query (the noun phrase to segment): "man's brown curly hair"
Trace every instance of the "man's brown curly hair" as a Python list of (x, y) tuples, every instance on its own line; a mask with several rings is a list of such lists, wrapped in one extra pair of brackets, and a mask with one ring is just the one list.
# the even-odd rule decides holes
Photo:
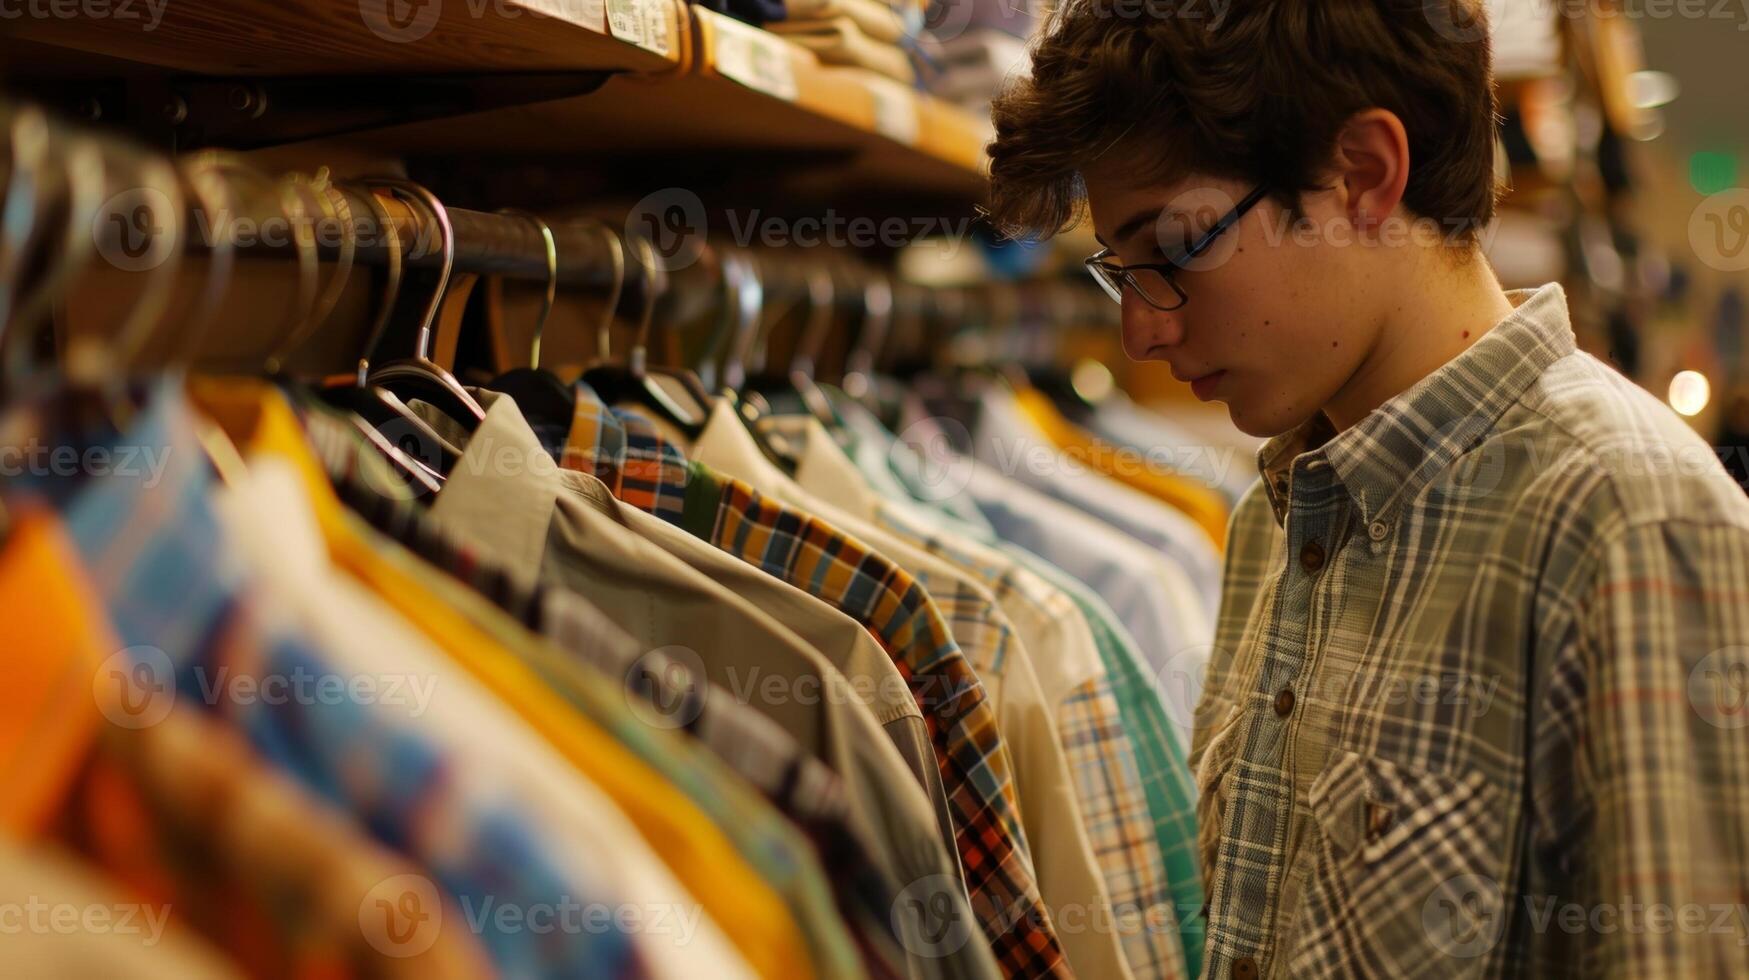
[(1282, 203), (1295, 209), (1300, 192), (1316, 188), (1346, 119), (1373, 106), (1393, 111), (1405, 125), (1412, 162), (1403, 204), (1416, 216), (1443, 223), (1457, 244), (1473, 243), (1496, 209), (1494, 150), (1498, 122), (1488, 34), (1480, 0), (1230, 0), (1225, 8), (1216, 0), (1061, 0), (1034, 43), (1031, 76), (1010, 86), (993, 105), (996, 139), (991, 146), (990, 219), (1010, 235), (1048, 237), (1078, 222), (1085, 205), (1084, 170), (1104, 159), (1135, 168), (1137, 180), (1169, 182), (1194, 173), (1267, 184)]

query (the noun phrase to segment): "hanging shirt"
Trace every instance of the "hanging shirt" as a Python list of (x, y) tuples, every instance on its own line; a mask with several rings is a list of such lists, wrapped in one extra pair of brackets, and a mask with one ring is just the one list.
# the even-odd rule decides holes
[[(1149, 548), (1186, 575), (1211, 620), (1220, 601), (1220, 555), (1201, 525), (1179, 510), (1130, 487), (1106, 477), (1056, 448), (1021, 411), (1008, 388), (992, 385), (981, 400), (981, 413), (973, 439), (973, 457), (1011, 482), (1022, 484), (1056, 499), (1119, 530)], [(923, 431), (912, 432), (924, 418), (918, 404), (907, 406), (906, 439), (916, 445)]]
[[(320, 465), (311, 456), (288, 406), (276, 395), (244, 385), (213, 384), (203, 390), (203, 403), (252, 451), (278, 455), (293, 463), (310, 498), (334, 563), (366, 585), (535, 729), (576, 769), (615, 801), (713, 920), (720, 923), (750, 965), (762, 976), (787, 976), (811, 962), (806, 943), (780, 897), (743, 858), (732, 841), (683, 792), (662, 779), (600, 727), (567, 704), (511, 650), (473, 624), (451, 605), (436, 601), (411, 570), (418, 562), (396, 563), (392, 546), (347, 515), (325, 486)], [(536, 446), (532, 454), (501, 454), (488, 462), (475, 460), (476, 467), (524, 475), (553, 469), (550, 456)]]
[(1126, 732), (1090, 627), (1069, 596), (998, 550), (951, 531), (937, 530), (908, 503), (884, 501), (865, 485), (854, 464), (815, 418), (805, 417), (785, 437), (798, 449), (795, 481), (818, 497), (832, 500), (976, 577), (998, 598), (1040, 673), (1042, 698), (1051, 711), (1074, 782), (1076, 800), (1114, 907), (1113, 927), (1122, 940), (1126, 962), (1136, 977), (1184, 977), (1187, 973), (1164, 862), (1156, 841), (1135, 751)]
[[(113, 650), (130, 656), (108, 664), (129, 679), (124, 698), (110, 706), (137, 727), (168, 710), (187, 706), (221, 715), (264, 761), (353, 818), (383, 845), (404, 855), (455, 900), (551, 906), (588, 890), (557, 871), (563, 864), (521, 816), (465, 778), (467, 772), (417, 731), (395, 723), (394, 716), (358, 699), (239, 696), (234, 692), (284, 689), (302, 676), (317, 684), (348, 680), (305, 634), (273, 618), (208, 503), (212, 486), (193, 417), (176, 381), (157, 384), (125, 434), (78, 429), (66, 423), (70, 406), (51, 401), (22, 407), (14, 431), (34, 431), (42, 442), (84, 453), (102, 446), (117, 465), (103, 479), (71, 484), (50, 479), (14, 484), (14, 494), (57, 505), (92, 590), (115, 632)], [(628, 936), (609, 932), (559, 946), (534, 945), (528, 937), (489, 930), (479, 938), (499, 971), (535, 976), (642, 975)], [(133, 835), (133, 853), (174, 855), (137, 809), (108, 810), (110, 820)], [(425, 896), (415, 906), (422, 915), (442, 896)]]
[(1120, 391), (1100, 402), (1087, 423), (1091, 431), (1106, 442), (1148, 454), (1163, 454), (1175, 471), (1184, 477), (1221, 493), (1230, 510), (1256, 480), (1254, 453), (1260, 442), (1233, 429), (1229, 438), (1221, 440), (1210, 439), (1191, 425), (1162, 412), (1157, 412), (1137, 404)]
[[(753, 976), (715, 922), (681, 913), (698, 905), (622, 812), (492, 694), (457, 672), (423, 636), (330, 564), (295, 470), (280, 458), (261, 454), (251, 459), (245, 485), (228, 487), (218, 495), (218, 508), (241, 546), (250, 550), (265, 582), (298, 620), (322, 637), (340, 669), (357, 678), (433, 679), (423, 694), (393, 698), (392, 706), (456, 756), (491, 776), (490, 793), (511, 801), (549, 839), (567, 841), (562, 857), (575, 879), (588, 882), (594, 901), (571, 920), (560, 910), (518, 910), (533, 923), (551, 914), (556, 935), (565, 936), (585, 927), (590, 917), (627, 908), (642, 925), (632, 935), (654, 976), (686, 977), (703, 968)], [(464, 909), (490, 928), (495, 921), (493, 906)]]
[[(1185, 758), (1195, 693), (1188, 681), (1201, 675), (1175, 672), (1160, 678), (1140, 655), (1123, 622), (1104, 600), (1145, 575), (1111, 563), (1139, 551), (1106, 528), (1010, 482), (995, 497), (1035, 499), (1057, 519), (1026, 525), (1036, 530), (1034, 546), (1068, 561), (1104, 587), (1100, 594), (1034, 553), (1003, 542), (1003, 552), (1070, 595), (1091, 628), (1128, 736), (1137, 752), (1155, 835), (1173, 897), (1189, 976), (1201, 976), (1204, 895), (1196, 859), (1195, 790)], [(873, 487), (901, 486), (896, 499), (916, 502), (915, 516), (927, 518), (937, 530), (955, 531), (971, 539), (995, 542), (997, 537), (987, 524), (967, 523), (940, 506), (946, 501), (975, 499), (961, 490), (977, 478), (978, 465), (965, 458), (939, 454), (928, 462), (909, 445), (894, 438), (871, 419), (857, 437), (867, 451), (852, 457), (860, 471), (883, 474), (889, 482), (870, 480)], [(906, 433), (929, 444), (942, 441), (927, 425)], [(1134, 613), (1151, 614), (1146, 623), (1159, 623), (1160, 603), (1139, 605)], [(845, 404), (837, 408), (848, 421), (858, 417), (859, 405)], [(1166, 704), (1182, 704), (1182, 722), (1167, 713)], [(1167, 690), (1181, 693), (1162, 699)], [(1143, 567), (1153, 559), (1144, 555)]]
[[(22, 977), (103, 977), (109, 980), (240, 980), (244, 975), (212, 947), (168, 923), (169, 908), (142, 907), (138, 897), (120, 890), (90, 867), (55, 849), (20, 845), (0, 839), (0, 906), (25, 911), (32, 902), (45, 911), (49, 928), (10, 928), (0, 934), (0, 960), (11, 974)], [(91, 931), (60, 932), (52, 928), (54, 909), (65, 907), (107, 917), (114, 927)]]
[[(1477, 976), (1738, 976), (1749, 972), (1741, 928), (1693, 927), (1693, 910), (1737, 906), (1749, 887), (1749, 761), (1742, 730), (1749, 637), (1749, 502), (1683, 420), (1605, 364), (1576, 350), (1561, 288), (1511, 293), (1514, 311), (1460, 355), (1338, 435), (1321, 415), (1267, 444), (1258, 458), (1262, 479), (1235, 513), (1219, 636), (1194, 739), (1210, 900), (1209, 970), (1289, 977), (1461, 973)], [(1648, 909), (1670, 909), (1661, 926)]]
[(1064, 949), (1071, 966), (1083, 974), (1122, 977), (1130, 972), (1118, 942), (1112, 898), (1105, 885), (1080, 807), (1053, 709), (1045, 695), (1031, 656), (994, 596), (975, 575), (806, 490), (767, 460), (754, 437), (728, 401), (719, 399), (693, 447), (692, 457), (848, 534), (915, 576), (945, 616), (955, 639), (990, 694), (1004, 742), (1011, 752), (1022, 821), (1027, 835), (1053, 841), (1051, 849), (1030, 855), (1047, 909), (1077, 920), (1074, 930), (1065, 930)]
[[(639, 461), (651, 477), (675, 481), (649, 495), (659, 500), (682, 500), (678, 524), (691, 533), (840, 608), (874, 633), (900, 668), (928, 720), (956, 831), (956, 843), (979, 924), (1004, 972), (1010, 976), (1048, 975), (1066, 968), (1028, 858), (1011, 781), (1009, 758), (983, 687), (925, 590), (906, 572), (824, 524), (764, 498), (745, 484), (723, 479), (700, 463), (681, 468), (664, 464), (677, 453), (649, 424), (599, 405), (593, 414), (579, 408), (570, 445), (589, 447), (629, 443), (626, 455)], [(970, 942), (962, 927), (949, 931), (948, 947)], [(610, 418), (619, 431), (609, 437), (599, 431)], [(673, 520), (672, 508), (663, 505), (655, 513)]]
[[(646, 649), (582, 596), (564, 589), (522, 586), (486, 558), (461, 553), (465, 547), (433, 526), (393, 475), (386, 473), (363, 441), (332, 413), (312, 409), (302, 421), (339, 495), (383, 533), (392, 535), (419, 556), (485, 596), (523, 625), (607, 676), (622, 679), (627, 693), (641, 699), (632, 709), (647, 725), (686, 732), (756, 789), (810, 838), (829, 872), (834, 893), (872, 974), (903, 958), (890, 934), (899, 881), (914, 880), (895, 862), (885, 859), (883, 836), (869, 832), (854, 811), (844, 780), (775, 724), (706, 678), (698, 666), (661, 648)], [(911, 804), (911, 839), (927, 846), (933, 825), (925, 803), (893, 786), (904, 781), (903, 763), (887, 748), (888, 779), (881, 783), (883, 803)], [(851, 738), (872, 755), (884, 746), (878, 734), (857, 734)], [(633, 513), (683, 537), (682, 532), (640, 512)]]
[(1230, 509), (1214, 489), (1173, 472), (1168, 460), (1138, 456), (1098, 439), (1063, 416), (1047, 396), (1035, 390), (1027, 389), (1013, 393), (1013, 406), (1053, 444), (1071, 458), (1100, 474), (1141, 491), (1189, 517), (1201, 528), (1216, 549), (1224, 547)]

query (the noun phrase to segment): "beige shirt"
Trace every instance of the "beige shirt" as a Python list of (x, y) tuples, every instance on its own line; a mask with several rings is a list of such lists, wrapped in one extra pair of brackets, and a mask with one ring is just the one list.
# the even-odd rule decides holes
[[(655, 517), (617, 501), (597, 479), (555, 465), (511, 399), (480, 390), (488, 417), (472, 436), (431, 511), (434, 521), (473, 542), (515, 574), (559, 584), (582, 594), (641, 644), (698, 664), (709, 680), (775, 722), (841, 776), (862, 836), (876, 847), (875, 859), (900, 884), (920, 883), (907, 895), (966, 906), (967, 899), (927, 729), (898, 671), (867, 632), (840, 612)], [(988, 949), (972, 942), (951, 959), (918, 965), (922, 975), (981, 977), (995, 973)], [(915, 765), (900, 750), (914, 745)], [(858, 672), (852, 683), (839, 664)]]
[[(1131, 975), (1112, 924), (1112, 903), (1077, 802), (1073, 782), (1046, 696), (1023, 643), (1016, 637), (994, 661), (978, 654), (992, 646), (964, 633), (971, 626), (964, 617), (945, 617), (967, 654), (996, 709), (1003, 741), (1010, 755), (1022, 819), (1042, 895), (1071, 966), (1081, 975), (1120, 978)], [(692, 458), (828, 522), (923, 580), (951, 583), (954, 592), (984, 606), (983, 617), (991, 628), (1012, 627), (991, 593), (964, 571), (807, 491), (768, 461), (728, 401), (719, 401), (692, 450)]]

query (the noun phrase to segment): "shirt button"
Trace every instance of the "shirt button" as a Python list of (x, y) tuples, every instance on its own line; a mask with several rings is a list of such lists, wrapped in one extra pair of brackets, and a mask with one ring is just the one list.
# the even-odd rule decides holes
[(1232, 963), (1231, 974), (1233, 980), (1255, 980), (1259, 975), (1257, 963), (1253, 957), (1242, 957)]
[(1389, 527), (1381, 521), (1371, 523), (1368, 529), (1369, 538), (1375, 542), (1384, 540), (1389, 535)]
[(1316, 541), (1308, 541), (1302, 548), (1300, 559), (1303, 568), (1309, 574), (1317, 574), (1325, 564), (1326, 554), (1324, 547)]
[(1393, 822), (1393, 814), (1390, 807), (1374, 803), (1368, 803), (1368, 835), (1370, 839), (1376, 840), (1388, 832)]
[(1289, 687), (1279, 692), (1274, 701), (1274, 710), (1279, 717), (1287, 717), (1292, 711), (1295, 704), (1295, 695)]

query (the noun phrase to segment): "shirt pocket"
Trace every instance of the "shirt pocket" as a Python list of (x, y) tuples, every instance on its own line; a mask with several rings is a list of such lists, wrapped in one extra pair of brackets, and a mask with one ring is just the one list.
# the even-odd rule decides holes
[(1499, 791), (1480, 771), (1449, 776), (1343, 751), (1309, 788), (1308, 803), (1316, 825), (1315, 862), (1300, 903), (1287, 975), (1296, 977), (1480, 975), (1503, 928), (1501, 821), (1497, 810)]
[(1197, 792), (1196, 808), (1199, 861), (1206, 895), (1211, 895), (1215, 879), (1216, 857), (1221, 836), (1226, 802), (1230, 797), (1229, 777), (1239, 746), (1244, 711), (1239, 705), (1233, 704), (1213, 714), (1216, 730), (1204, 749), (1195, 773)]

